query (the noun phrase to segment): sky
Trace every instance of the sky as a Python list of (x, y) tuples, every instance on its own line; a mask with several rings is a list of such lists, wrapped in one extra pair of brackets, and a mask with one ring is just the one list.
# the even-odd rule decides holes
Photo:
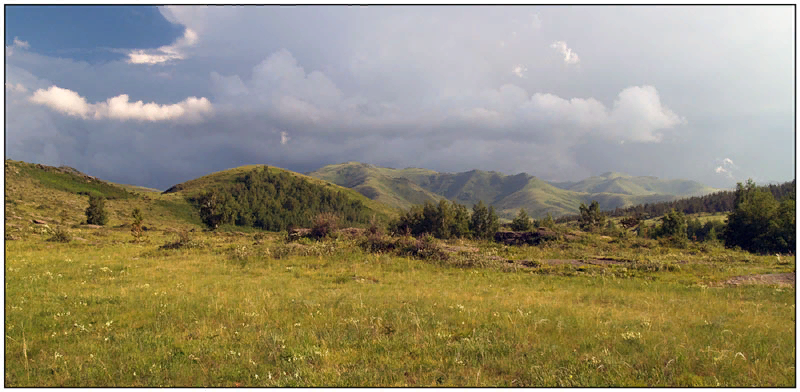
[(609, 172), (695, 180), (716, 188), (732, 188), (738, 181), (779, 182), (795, 179), (795, 9), (791, 6), (246, 6), (105, 6), (5, 6), (5, 158), (58, 166), (63, 164), (106, 180), (162, 189), (212, 172), (247, 164), (266, 164), (305, 173), (329, 164), (356, 161), (394, 168), (419, 167), (448, 172), (493, 170), (508, 174), (523, 172), (551, 181), (572, 181)]

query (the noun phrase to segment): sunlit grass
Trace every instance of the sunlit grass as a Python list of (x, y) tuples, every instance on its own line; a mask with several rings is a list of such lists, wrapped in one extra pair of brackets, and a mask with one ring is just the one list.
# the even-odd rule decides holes
[(706, 253), (655, 248), (644, 252), (599, 240), (537, 248), (510, 248), (488, 243), (466, 243), (480, 248), (480, 254), (493, 254), (518, 260), (606, 254), (668, 263), (686, 260), (679, 270), (652, 271), (628, 266), (579, 270), (571, 265), (547, 271), (504, 267), (456, 268), (422, 260), (364, 253), (350, 241), (304, 245), (307, 256), (291, 256), (278, 260), (270, 252), (284, 245), (276, 233), (256, 245), (251, 235), (195, 233), (194, 240), (205, 245), (194, 249), (157, 250), (174, 236), (150, 231), (146, 243), (134, 244), (126, 230), (110, 230), (105, 237), (91, 236), (96, 245), (45, 243), (43, 234), (6, 243), (6, 386), (718, 386), (795, 386), (794, 286), (715, 286), (711, 283), (739, 274), (794, 271), (794, 261), (780, 265), (775, 257), (759, 257), (714, 248)]

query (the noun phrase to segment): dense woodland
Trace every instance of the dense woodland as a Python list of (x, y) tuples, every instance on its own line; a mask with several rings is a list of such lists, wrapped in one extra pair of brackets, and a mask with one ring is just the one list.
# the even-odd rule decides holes
[[(736, 190), (732, 191), (722, 191), (703, 196), (687, 198), (664, 202), (650, 203), (623, 208), (618, 208), (605, 212), (608, 216), (618, 217), (635, 215), (643, 219), (661, 216), (674, 209), (685, 214), (691, 214), (704, 212), (709, 213), (729, 212), (734, 209)], [(795, 196), (795, 181), (779, 184), (773, 184), (757, 187), (770, 192), (776, 200), (781, 200), (788, 195)], [(569, 215), (557, 218), (557, 222), (561, 223), (580, 220), (580, 215)]]
[(234, 183), (216, 188), (191, 199), (199, 209), (204, 223), (212, 228), (227, 224), (234, 224), (238, 226), (254, 227), (272, 231), (282, 231), (291, 226), (309, 227), (316, 216), (325, 213), (335, 213), (342, 224), (349, 225), (367, 224), (371, 217), (370, 210), (360, 201), (344, 193), (283, 172), (274, 174), (266, 168), (256, 169), (237, 179)]

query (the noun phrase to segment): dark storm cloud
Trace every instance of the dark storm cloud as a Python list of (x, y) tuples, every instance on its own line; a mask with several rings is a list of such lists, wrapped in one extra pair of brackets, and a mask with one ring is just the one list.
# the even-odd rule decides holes
[[(575, 179), (607, 171), (695, 179), (717, 186), (729, 186), (733, 180), (714, 171), (718, 161), (729, 157), (742, 167), (742, 172), (768, 179), (789, 179), (793, 173), (792, 18), (784, 15), (785, 8), (703, 7), (512, 7), (294, 7), (178, 7), (161, 10), (167, 19), (196, 33), (198, 40), (178, 45), (182, 59), (151, 65), (116, 62), (93, 64), (38, 55), (33, 48), (16, 48), (6, 60), (7, 157), (52, 164), (67, 164), (107, 179), (162, 188), (213, 171), (245, 164), (264, 163), (299, 171), (351, 160), (395, 167), (417, 166), (446, 171), (481, 169), (515, 173), (524, 171), (551, 180)], [(208, 98), (214, 112), (193, 122), (98, 119), (85, 119), (49, 109), (82, 102), (101, 103), (122, 93), (162, 111), (190, 97)], [(54, 86), (75, 92), (48, 106), (29, 101), (34, 91)]]

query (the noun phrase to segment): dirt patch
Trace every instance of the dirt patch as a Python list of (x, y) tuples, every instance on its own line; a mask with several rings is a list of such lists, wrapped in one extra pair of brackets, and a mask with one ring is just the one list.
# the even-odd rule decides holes
[(796, 277), (796, 273), (782, 273), (780, 274), (770, 274), (748, 275), (734, 277), (725, 281), (724, 284), (735, 286), (746, 284), (755, 284), (778, 285), (795, 285)]

